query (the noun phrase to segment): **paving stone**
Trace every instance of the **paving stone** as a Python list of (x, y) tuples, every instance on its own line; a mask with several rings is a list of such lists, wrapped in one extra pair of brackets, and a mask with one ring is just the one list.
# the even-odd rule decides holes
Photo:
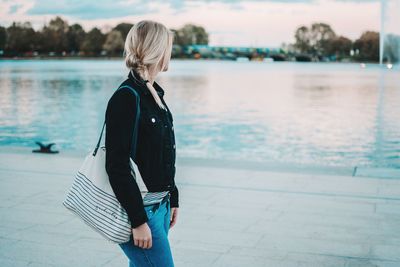
[(377, 258), (382, 259), (394, 261), (399, 261), (400, 263), (400, 246), (398, 245), (393, 245), (381, 244), (377, 244), (379, 245), (374, 245), (372, 248), (372, 255)]
[[(179, 249), (171, 248), (173, 254), (174, 262), (175, 260), (184, 264), (188, 263), (193, 264), (201, 264), (204, 266), (212, 266), (212, 265), (221, 254), (221, 253), (202, 250), (197, 249), (181, 248)], [(185, 266), (187, 265), (183, 265), (181, 266)]]
[[(372, 177), (354, 177), (350, 175), (340, 175), (313, 173), (300, 173), (280, 171), (269, 171), (265, 168), (254, 168), (213, 164), (209, 166), (190, 162), (177, 166), (176, 182), (180, 190), (180, 206), (177, 224), (168, 233), (176, 267), (205, 266), (270, 266), (367, 267), (378, 266), (389, 267), (400, 266), (400, 179)], [(83, 155), (40, 155), (18, 152), (5, 152), (0, 148), (0, 266), (77, 266), (127, 266), (129, 261), (117, 245), (109, 243), (64, 207), (62, 202), (73, 180), (74, 173), (81, 163)]]

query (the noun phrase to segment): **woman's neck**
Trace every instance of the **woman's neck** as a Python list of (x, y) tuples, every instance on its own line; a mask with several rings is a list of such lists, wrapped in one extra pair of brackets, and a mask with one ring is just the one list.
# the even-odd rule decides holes
[(155, 78), (158, 73), (157, 69), (154, 67), (150, 67), (148, 71), (149, 72), (149, 76), (150, 76), (148, 80), (149, 80), (151, 84), (153, 84), (155, 80)]

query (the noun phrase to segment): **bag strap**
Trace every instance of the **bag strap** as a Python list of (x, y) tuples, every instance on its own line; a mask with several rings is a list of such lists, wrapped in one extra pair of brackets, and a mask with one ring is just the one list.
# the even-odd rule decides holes
[[(134, 129), (132, 138), (131, 157), (134, 160), (136, 156), (136, 152), (137, 136), (138, 123), (140, 114), (140, 98), (137, 92), (132, 87), (125, 85), (121, 86), (116, 90), (118, 90), (122, 88), (129, 88), (131, 92), (135, 94), (136, 98), (136, 103), (137, 109), (135, 121), (134, 125)], [(104, 119), (104, 121), (99, 139), (95, 148), (92, 155), (95, 156), (100, 145), (101, 140), (105, 126), (106, 122)]]

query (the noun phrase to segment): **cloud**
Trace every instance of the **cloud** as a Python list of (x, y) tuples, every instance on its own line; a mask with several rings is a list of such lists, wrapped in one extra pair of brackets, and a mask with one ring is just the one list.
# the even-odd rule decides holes
[[(78, 19), (83, 19), (87, 20), (96, 19), (105, 19), (136, 15), (141, 15), (150, 14), (159, 11), (159, 5), (167, 6), (176, 14), (186, 11), (188, 9), (204, 4), (221, 3), (232, 9), (239, 10), (243, 8), (242, 4), (249, 3), (278, 3), (291, 5), (296, 4), (322, 4), (328, 0), (193, 0), (189, 1), (181, 0), (98, 0), (93, 5), (93, 1), (83, 0), (0, 0), (0, 9), (2, 9), (1, 15), (10, 15), (24, 11), (25, 15), (52, 15), (56, 14), (61, 15), (66, 15)], [(329, 0), (335, 2), (350, 3), (363, 3), (380, 2), (380, 0)], [(29, 7), (27, 10), (25, 7)]]
[[(239, 10), (243, 8), (240, 4), (251, 2), (294, 4), (311, 4), (322, 3), (326, 0), (238, 0), (193, 0), (189, 1), (179, 0), (154, 0), (150, 1), (146, 0), (97, 0), (95, 4), (91, 1), (79, 0), (35, 0), (32, 8), (28, 10), (27, 15), (46, 15), (53, 14), (64, 15), (79, 19), (89, 20), (94, 19), (106, 19), (137, 15), (141, 15), (150, 14), (159, 11), (156, 5), (168, 5), (171, 10), (176, 14), (183, 12), (197, 4), (220, 3), (225, 4), (232, 9)], [(339, 2), (375, 2), (380, 0), (335, 0)]]
[(20, 7), (21, 9), (22, 5), (16, 4), (12, 5), (11, 5), (9, 9), (9, 14), (13, 14), (17, 13), (17, 12), (19, 9)]
[(80, 19), (104, 19), (136, 15), (140, 15), (159, 11), (154, 6), (150, 5), (148, 1), (137, 1), (105, 0), (98, 0), (94, 5), (92, 1), (72, 0), (59, 0), (55, 1), (49, 0), (42, 0), (40, 1), (36, 1), (34, 5), (27, 13), (29, 15), (40, 15), (53, 14), (64, 15)]
[(319, 0), (193, 0), (190, 2), (194, 2), (213, 3), (217, 2), (231, 4), (246, 2), (268, 2), (287, 3), (292, 3), (290, 4), (297, 3), (312, 3), (317, 1)]
[(357, 3), (368, 3), (375, 2), (379, 2), (382, 0), (335, 0), (338, 2), (342, 2)]

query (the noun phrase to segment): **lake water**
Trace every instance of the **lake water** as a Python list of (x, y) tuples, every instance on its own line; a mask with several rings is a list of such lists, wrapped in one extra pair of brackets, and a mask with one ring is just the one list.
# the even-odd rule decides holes
[[(363, 166), (400, 168), (400, 72), (397, 67), (391, 70), (380, 68), (375, 64), (362, 69), (359, 64), (324, 63), (254, 62), (172, 60), (168, 72), (160, 73), (156, 81), (165, 89), (165, 99), (174, 116), (177, 156), (182, 157), (269, 162), (334, 166)], [(30, 60), (8, 61), (2, 60), (0, 66), (0, 146), (22, 146), (36, 148), (34, 141), (56, 142), (55, 150), (71, 149), (87, 151), (95, 146), (103, 121), (107, 101), (117, 87), (129, 74), (122, 60)]]

